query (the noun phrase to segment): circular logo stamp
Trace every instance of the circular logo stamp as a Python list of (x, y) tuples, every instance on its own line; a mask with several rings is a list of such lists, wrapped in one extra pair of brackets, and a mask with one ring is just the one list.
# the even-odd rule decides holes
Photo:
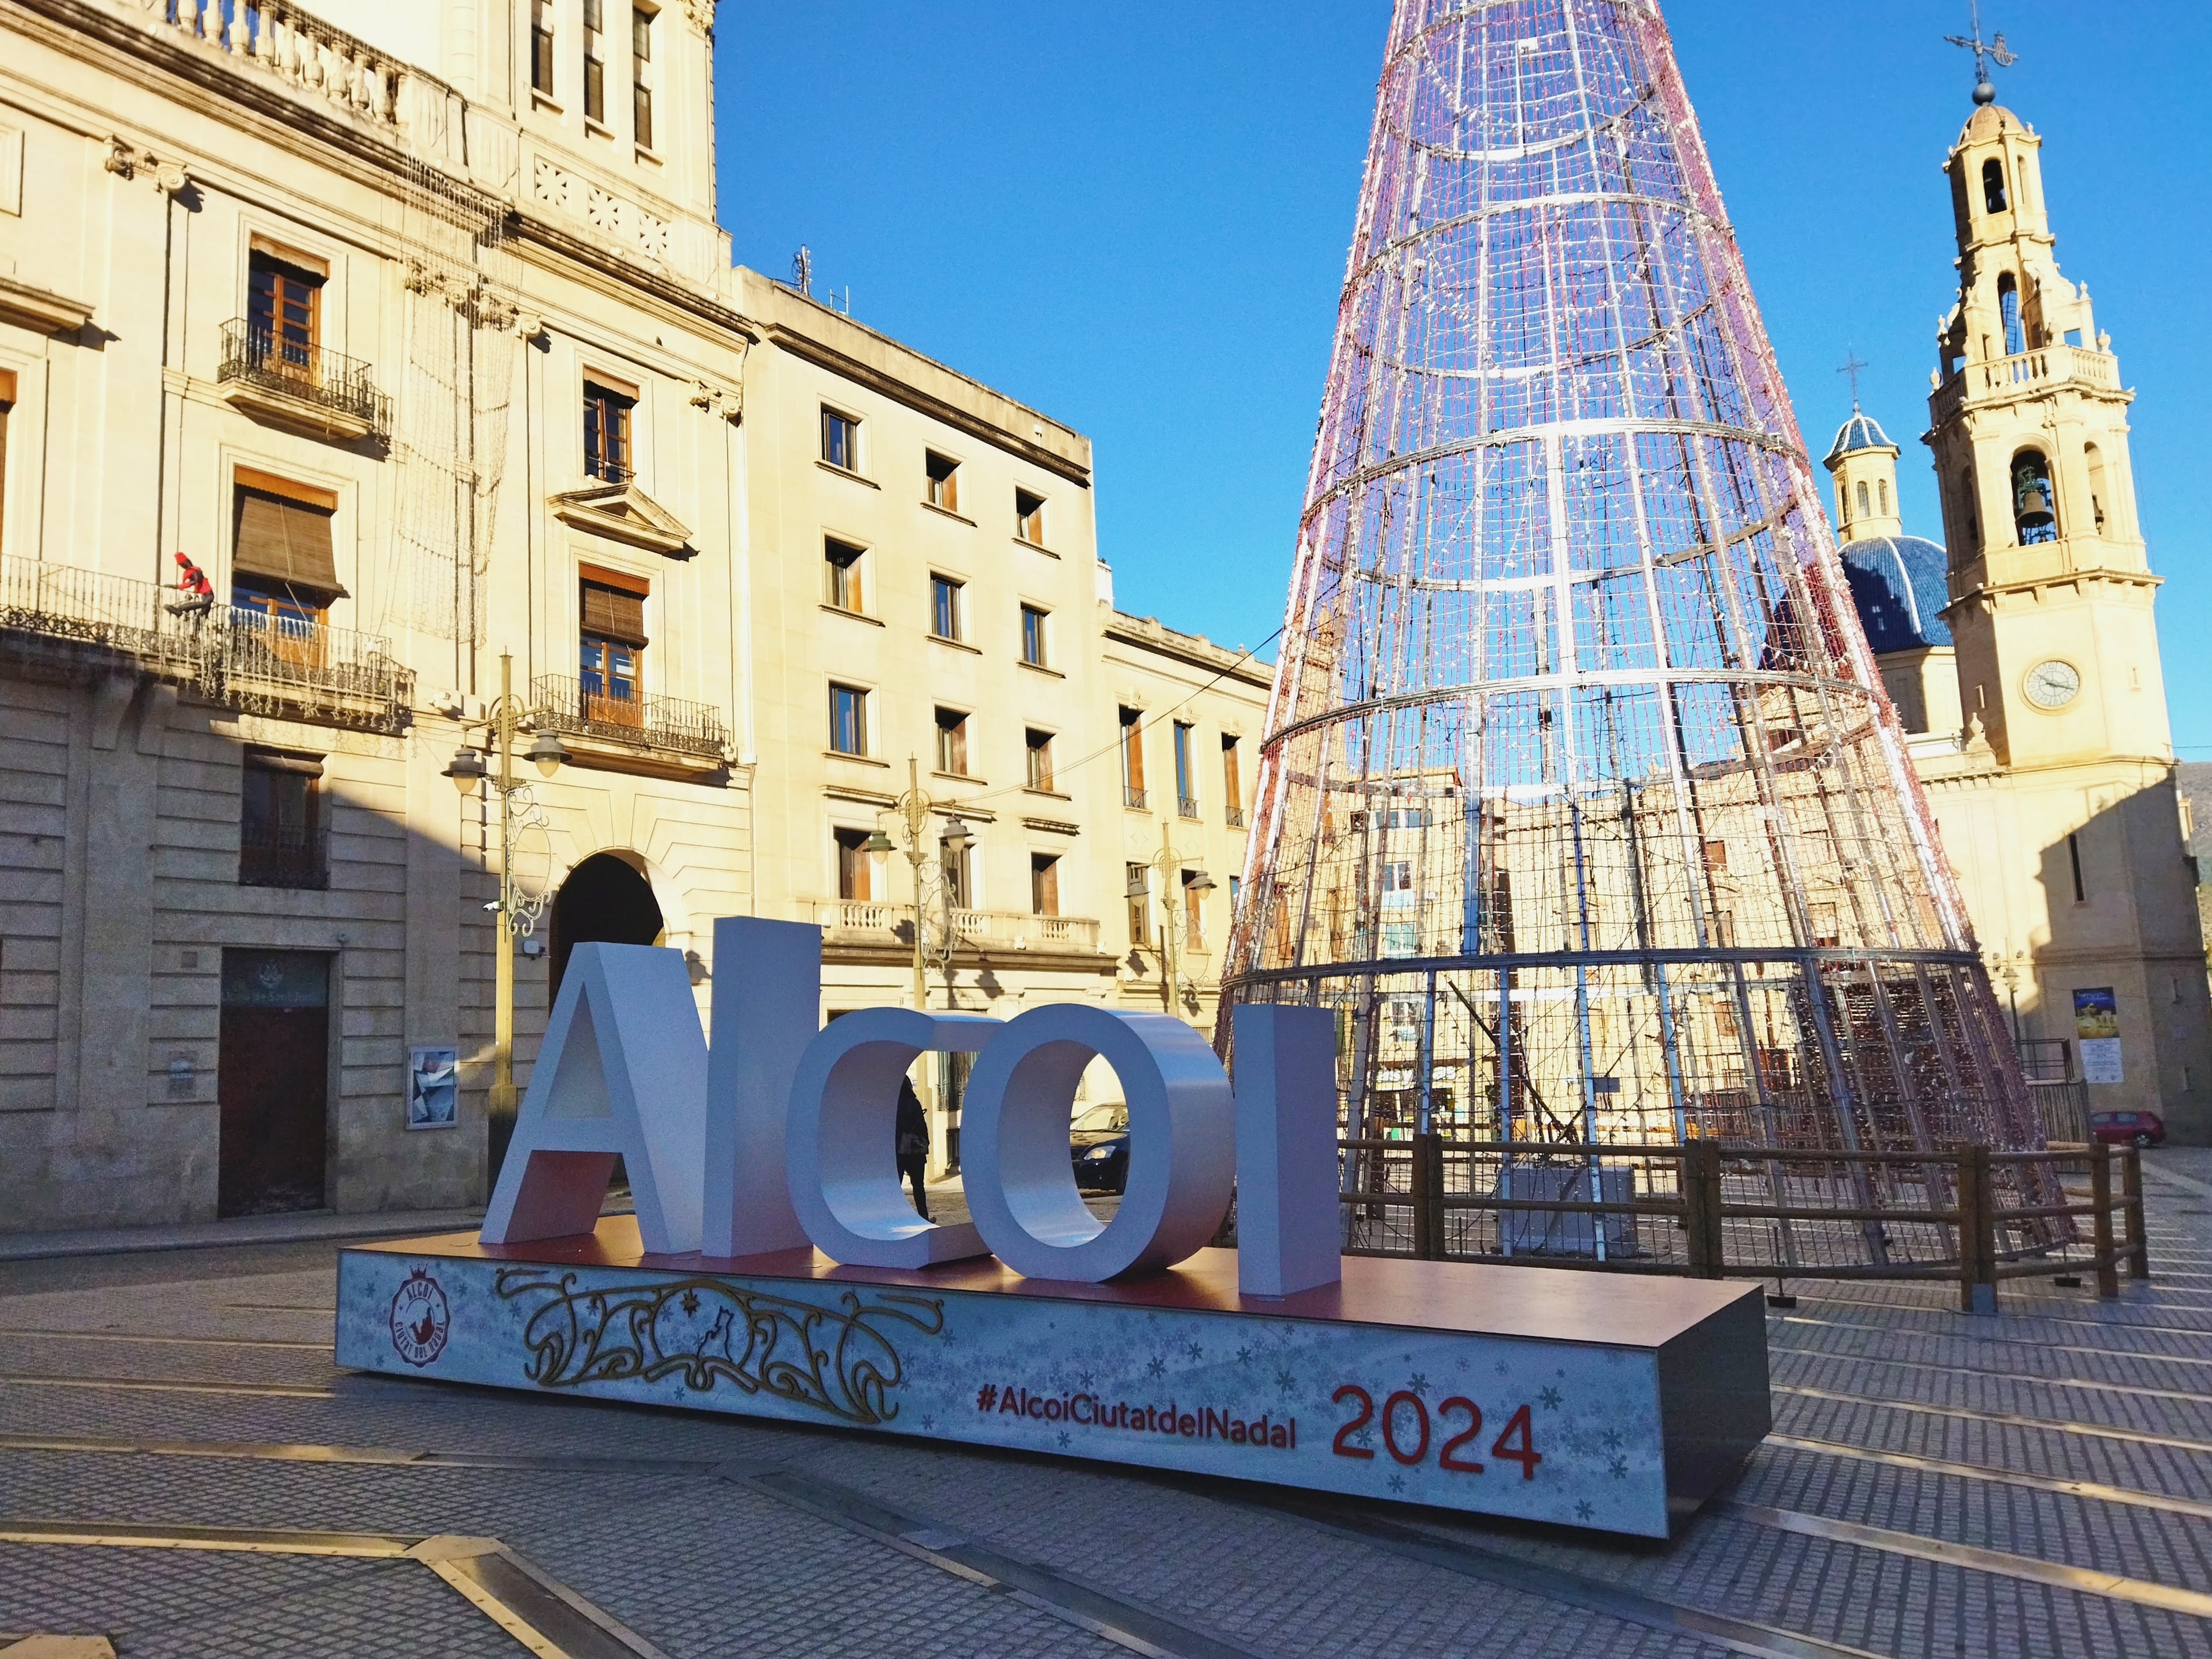
[(416, 1267), (393, 1296), (389, 1327), (395, 1351), (404, 1362), (416, 1367), (427, 1366), (437, 1358), (447, 1341), (450, 1321), (448, 1301), (437, 1280), (425, 1268)]

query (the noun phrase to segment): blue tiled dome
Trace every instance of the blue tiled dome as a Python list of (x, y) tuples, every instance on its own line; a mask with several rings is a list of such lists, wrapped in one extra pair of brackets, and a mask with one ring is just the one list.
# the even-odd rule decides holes
[(1857, 540), (1841, 549), (1840, 556), (1855, 605), (1872, 650), (1878, 655), (1895, 651), (1953, 645), (1952, 635), (1938, 613), (1948, 601), (1946, 552), (1942, 546), (1918, 537), (1882, 537)]
[(1847, 453), (1870, 448), (1896, 448), (1875, 420), (1855, 409), (1852, 416), (1838, 430), (1825, 461), (1831, 465)]

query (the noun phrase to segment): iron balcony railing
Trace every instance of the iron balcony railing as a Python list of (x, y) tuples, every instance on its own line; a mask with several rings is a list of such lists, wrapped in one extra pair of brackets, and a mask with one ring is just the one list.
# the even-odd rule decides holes
[(387, 435), (390, 429), (389, 400), (375, 388), (368, 364), (331, 351), (300, 343), (240, 318), (223, 325), (223, 356), (217, 378), (220, 382), (240, 381), (321, 409), (338, 416), (365, 424), (375, 435)]
[(719, 710), (708, 704), (661, 696), (611, 696), (592, 689), (576, 677), (540, 676), (533, 679), (532, 695), (539, 728), (645, 749), (660, 750), (719, 760), (725, 751), (728, 737)]
[(1241, 806), (1231, 805), (1225, 808), (1225, 820), (1228, 826), (1233, 828), (1243, 828), (1245, 824), (1245, 817), (1243, 810)]
[(74, 677), (97, 666), (123, 665), (189, 687), (206, 700), (257, 713), (289, 712), (325, 723), (392, 732), (407, 726), (413, 701), (415, 676), (395, 661), (386, 641), (379, 637), (190, 598), (152, 583), (22, 557), (0, 557), (0, 659), (32, 675)]
[(1147, 793), (1142, 787), (1124, 784), (1125, 806), (1136, 810), (1146, 810), (1147, 805)]
[(1200, 805), (1196, 797), (1179, 794), (1177, 798), (1178, 816), (1183, 818), (1194, 820), (1200, 817)]
[(241, 832), (239, 882), (240, 885), (320, 891), (329, 885), (329, 846), (327, 831), (247, 826)]

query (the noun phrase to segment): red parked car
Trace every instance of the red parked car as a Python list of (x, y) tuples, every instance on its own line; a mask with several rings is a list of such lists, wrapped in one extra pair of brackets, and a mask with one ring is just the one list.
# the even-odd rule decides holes
[(2090, 1114), (2089, 1123), (2092, 1136), (2096, 1141), (2118, 1145), (2131, 1144), (2140, 1148), (2162, 1145), (2167, 1135), (2162, 1120), (2157, 1114), (2145, 1111), (2107, 1111)]

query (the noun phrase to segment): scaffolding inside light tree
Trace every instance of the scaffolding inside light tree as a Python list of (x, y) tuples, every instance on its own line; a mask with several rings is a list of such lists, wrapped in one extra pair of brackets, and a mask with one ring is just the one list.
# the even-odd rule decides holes
[[(1843, 578), (1801, 439), (1656, 7), (1634, 0), (1397, 0), (1300, 534), (1224, 1001), (1305, 1001), (1337, 1010), (1343, 1124), (1354, 1139), (1420, 1131), (1531, 1145), (1722, 1139), (1765, 1147), (1874, 1152), (2041, 1146), (2015, 1058)], [(1864, 1206), (1914, 1167), (1874, 1164), (1848, 1177)], [(2022, 1198), (2056, 1201), (2046, 1165), (2016, 1178)], [(1878, 1266), (1882, 1229), (1856, 1230)]]

